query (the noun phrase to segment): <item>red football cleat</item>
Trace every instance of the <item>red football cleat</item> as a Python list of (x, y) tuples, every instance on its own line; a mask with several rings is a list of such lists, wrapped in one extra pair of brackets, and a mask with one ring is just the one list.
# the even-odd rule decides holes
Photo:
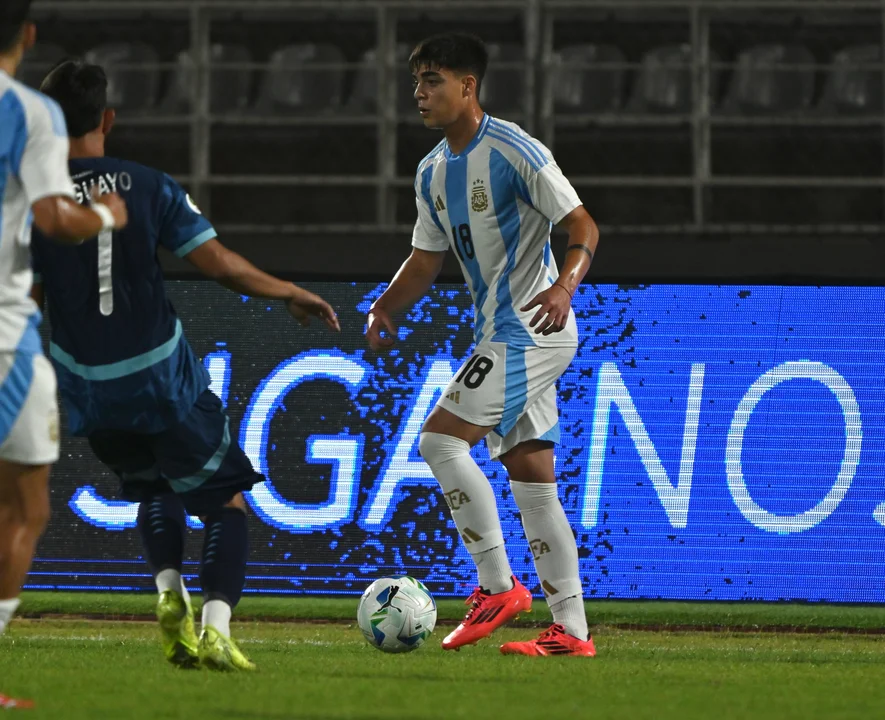
[(522, 612), (530, 612), (532, 599), (530, 592), (513, 576), (514, 587), (504, 593), (488, 594), (477, 588), (464, 604), (472, 605), (464, 619), (453, 632), (442, 641), (442, 649), (451, 650), (473, 644), (486, 637)]
[(592, 637), (585, 641), (566, 633), (563, 625), (555, 624), (543, 633), (536, 639), (524, 642), (512, 642), (506, 643), (500, 647), (501, 653), (507, 655), (542, 656), (552, 656), (556, 655), (594, 657), (596, 653)]
[(9, 709), (30, 709), (34, 707), (33, 701), (13, 698), (0, 694), (0, 709), (8, 710)]

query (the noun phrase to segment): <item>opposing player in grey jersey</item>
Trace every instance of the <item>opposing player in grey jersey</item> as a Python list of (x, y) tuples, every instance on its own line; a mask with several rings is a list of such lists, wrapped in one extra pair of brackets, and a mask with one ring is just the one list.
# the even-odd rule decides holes
[[(423, 426), (419, 449), (447, 497), (459, 497), (459, 503), (450, 505), (452, 517), (478, 568), (479, 586), (467, 602), (472, 606), (461, 624), (442, 641), (445, 650), (473, 644), (531, 606), (531, 593), (511, 574), (493, 488), (469, 454), (471, 447), (485, 437), (491, 457), (498, 457), (507, 469), (529, 543), (544, 551), (535, 553), (535, 569), (553, 614), (554, 625), (533, 641), (504, 644), (504, 654), (594, 656), (595, 651), (585, 618), (575, 539), (557, 494), (553, 447), (559, 440), (556, 382), (575, 356), (578, 339), (571, 299), (590, 265), (598, 240), (598, 229), (546, 147), (516, 125), (488, 116), (477, 101), (489, 57), (481, 40), (470, 35), (444, 34), (422, 41), (409, 57), (418, 108), (426, 127), (443, 130), (445, 137), (419, 165), (415, 182), (418, 216), (412, 239), (413, 252), (368, 314), (367, 339), (373, 349), (390, 347), (397, 332), (392, 316), (412, 306), (431, 286), (450, 247), (456, 252), (475, 305), (475, 350), (456, 375)], [(562, 272), (551, 254), (550, 230), (555, 223), (568, 230), (569, 240)]]

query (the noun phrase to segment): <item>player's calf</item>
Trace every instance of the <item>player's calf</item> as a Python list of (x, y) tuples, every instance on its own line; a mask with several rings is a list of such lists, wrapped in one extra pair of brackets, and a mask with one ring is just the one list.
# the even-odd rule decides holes
[(230, 624), (233, 608), (238, 604), (244, 586), (248, 548), (247, 521), (244, 498), (239, 493), (223, 507), (210, 511), (205, 517), (205, 533), (201, 579), (205, 597), (202, 618), (202, 630), (199, 643), (199, 656), (204, 667), (219, 671), (240, 670), (254, 670), (255, 666), (242, 652), (231, 637)]
[(151, 570), (159, 595), (156, 611), (164, 657), (173, 665), (183, 668), (192, 668), (198, 666), (197, 638), (195, 630), (193, 612), (181, 573), (186, 529), (185, 510), (179, 498), (172, 493), (162, 493), (146, 499), (140, 504), (137, 519), (137, 523), (148, 564)]
[(419, 450), (439, 483), (455, 524), (477, 567), (480, 587), (466, 601), (471, 607), (463, 621), (442, 643), (443, 649), (454, 649), (477, 642), (531, 606), (531, 594), (513, 578), (505, 548), (495, 496), (488, 480), (470, 455), (470, 440), (475, 440), (490, 429), (468, 424), (445, 409), (437, 408), (428, 420), (420, 439)]
[(248, 547), (247, 517), (243, 509), (229, 505), (209, 513), (206, 517), (201, 580), (205, 598), (203, 609), (203, 626), (212, 626), (226, 637), (230, 636), (229, 624), (232, 611), (238, 603), (244, 587)]
[(559, 499), (555, 479), (552, 446), (533, 440), (518, 445), (501, 458), (510, 475), (513, 497), (520, 510), (522, 521), (542, 589), (553, 614), (554, 622), (565, 627), (567, 633), (582, 640), (587, 640), (588, 631), (578, 564), (578, 552), (574, 534)]
[(440, 486), (454, 522), (467, 548), (477, 565), (480, 585), (488, 593), (498, 593), (511, 589), (511, 571), (504, 547), (504, 541), (495, 496), (487, 478), (470, 455), (470, 442), (451, 435), (425, 431), (421, 435), (419, 445), (420, 453), (431, 469)]
[(18, 596), (32, 561), (37, 542), (45, 529), (49, 516), (48, 483), (49, 465), (31, 466), (0, 460), (0, 635), (5, 629), (19, 605)]

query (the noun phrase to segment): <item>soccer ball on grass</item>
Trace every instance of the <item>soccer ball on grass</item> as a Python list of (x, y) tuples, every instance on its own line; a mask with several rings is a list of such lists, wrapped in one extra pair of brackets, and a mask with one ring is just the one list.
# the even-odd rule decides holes
[(385, 652), (394, 653), (410, 652), (421, 646), (432, 633), (437, 619), (437, 611), (435, 602), (426, 587), (420, 582), (408, 576), (380, 578), (372, 583), (361, 596), (358, 611), (358, 623), (367, 642), (374, 647)]

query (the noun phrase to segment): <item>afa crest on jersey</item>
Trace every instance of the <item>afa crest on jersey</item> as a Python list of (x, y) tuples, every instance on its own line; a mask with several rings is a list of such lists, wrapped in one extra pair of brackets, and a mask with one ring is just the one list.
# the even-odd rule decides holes
[(474, 212), (484, 212), (489, 206), (488, 199), (482, 180), (475, 180), (472, 187), (471, 200), (471, 207)]

